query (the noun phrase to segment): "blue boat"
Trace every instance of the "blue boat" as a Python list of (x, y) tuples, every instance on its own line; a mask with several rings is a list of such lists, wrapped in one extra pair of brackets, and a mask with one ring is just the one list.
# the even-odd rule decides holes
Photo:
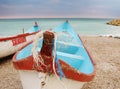
[[(25, 46), (19, 51), (14, 55), (13, 60), (14, 67), (18, 70), (36, 70), (44, 73), (48, 72), (51, 73), (56, 74), (62, 78), (72, 79), (73, 80), (83, 82), (88, 82), (92, 80), (94, 78), (96, 69), (95, 64), (95, 63), (92, 59), (91, 55), (90, 54), (84, 45), (80, 37), (73, 29), (70, 25), (68, 21), (67, 21), (55, 28), (51, 31), (47, 31), (43, 33), (43, 37), (39, 38), (38, 44), (36, 48), (35, 49), (37, 52), (42, 58), (43, 63), (38, 63), (39, 65), (35, 64), (35, 61), (33, 56), (32, 49), (34, 45), (33, 42), (32, 42)], [(41, 62), (41, 59), (40, 60)]]

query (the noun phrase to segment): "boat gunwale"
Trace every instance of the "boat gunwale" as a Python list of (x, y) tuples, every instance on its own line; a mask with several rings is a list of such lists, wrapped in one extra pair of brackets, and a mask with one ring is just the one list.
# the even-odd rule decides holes
[(80, 36), (79, 34), (78, 36), (80, 40), (81, 40), (84, 47), (88, 55), (89, 56), (94, 68), (92, 69), (94, 69), (93, 73), (89, 74), (86, 75), (91, 76), (93, 75), (94, 77), (96, 73), (96, 63), (93, 59), (92, 55), (91, 54), (88, 50)]
[[(17, 55), (19, 54), (20, 50), (24, 49), (24, 48), (29, 45), (34, 41), (32, 41), (23, 46), (17, 51), (13, 57), (13, 62), (19, 61), (18, 62), (23, 60), (24, 59), (30, 58), (28, 57), (20, 59), (22, 60), (17, 60)], [(32, 56), (32, 55), (31, 54), (31, 56)]]
[(22, 60), (17, 60), (17, 55), (19, 54), (20, 50), (24, 49), (27, 45), (29, 45), (34, 41), (32, 41), (28, 43), (19, 49), (15, 54), (12, 59), (13, 65), (15, 69), (20, 70), (33, 70), (33, 66), (32, 64), (32, 68), (26, 68), (28, 69), (21, 67), (20, 67), (19, 63), (20, 64), (26, 60), (27, 61), (28, 60), (29, 62), (29, 59), (32, 59), (33, 62), (33, 58), (32, 55), (29, 56), (25, 58), (20, 59)]
[(31, 33), (29, 33), (19, 34), (14, 36), (4, 37), (0, 38), (0, 43), (2, 41), (6, 41), (14, 39), (21, 37), (25, 37), (38, 33), (39, 31)]

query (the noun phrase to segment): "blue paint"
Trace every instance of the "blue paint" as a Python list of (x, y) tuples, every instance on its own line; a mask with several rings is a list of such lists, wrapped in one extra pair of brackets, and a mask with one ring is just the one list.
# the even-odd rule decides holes
[(38, 26), (34, 26), (32, 27), (24, 33), (31, 33), (36, 32), (40, 30), (39, 28), (41, 27)]
[[(19, 52), (16, 59), (19, 60), (24, 59), (22, 58), (26, 58), (32, 55), (32, 53), (33, 43), (30, 44), (26, 46), (26, 47), (19, 51)], [(40, 38), (39, 42), (38, 46), (39, 45), (36, 49), (39, 53), (40, 49), (42, 46), (43, 39), (41, 39)]]
[(31, 55), (32, 55), (31, 49), (33, 46), (33, 44), (31, 44), (27, 46), (20, 51), (19, 52), (16, 59), (19, 60), (27, 57)]
[(62, 31), (68, 33), (69, 35), (74, 37), (74, 39), (76, 39), (81, 45), (82, 43), (77, 34), (76, 32), (75, 34), (75, 32), (68, 22), (66, 22), (57, 27), (52, 31), (57, 32), (58, 32), (58, 33)]
[(59, 73), (60, 77), (61, 80), (63, 76), (65, 79), (65, 76), (62, 70), (59, 62), (58, 59), (57, 55), (56, 54), (55, 63), (57, 64), (58, 68), (57, 72)]

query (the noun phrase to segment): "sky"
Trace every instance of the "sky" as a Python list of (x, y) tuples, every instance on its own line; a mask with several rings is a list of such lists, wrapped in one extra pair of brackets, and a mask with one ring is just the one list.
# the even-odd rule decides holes
[(120, 0), (0, 0), (0, 18), (120, 18)]

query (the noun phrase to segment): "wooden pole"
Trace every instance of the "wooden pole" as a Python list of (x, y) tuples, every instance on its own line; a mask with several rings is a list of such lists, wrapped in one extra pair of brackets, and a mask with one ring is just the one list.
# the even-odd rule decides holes
[(22, 32), (24, 35), (24, 29), (23, 27)]

